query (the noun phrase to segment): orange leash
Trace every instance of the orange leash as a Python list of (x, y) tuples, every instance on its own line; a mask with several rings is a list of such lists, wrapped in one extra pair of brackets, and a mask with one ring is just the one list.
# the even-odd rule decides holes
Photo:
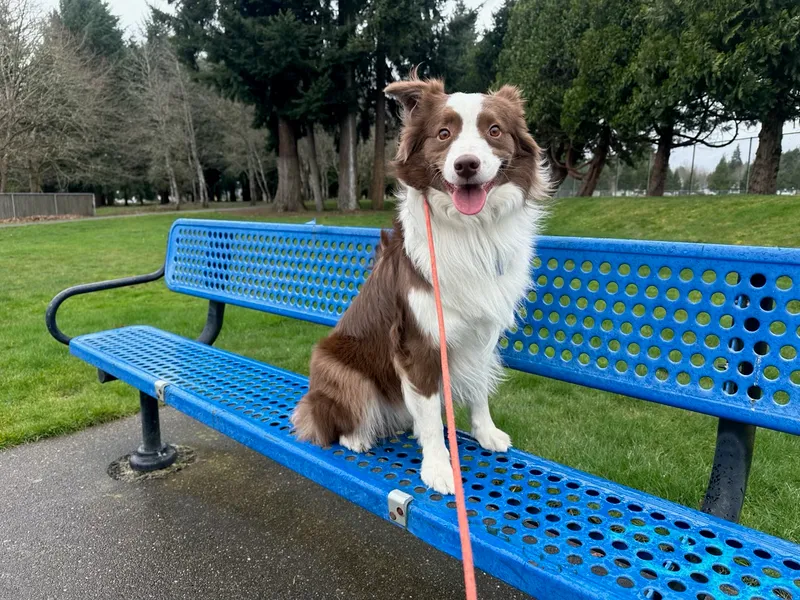
[(448, 435), (449, 449), (454, 480), (458, 522), (466, 593), (467, 600), (477, 600), (476, 586), (473, 559), (461, 473), (457, 442), (455, 420), (448, 363), (444, 321), (438, 274), (436, 262), (429, 204), (424, 196), (424, 208), (429, 251), (431, 261), (432, 281), (438, 321), (443, 388)]

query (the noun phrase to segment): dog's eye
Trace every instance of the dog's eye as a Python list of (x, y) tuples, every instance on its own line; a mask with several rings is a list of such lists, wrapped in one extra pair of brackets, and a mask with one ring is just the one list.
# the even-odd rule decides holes
[(443, 128), (439, 130), (438, 134), (438, 138), (439, 140), (444, 141), (450, 138), (451, 134), (452, 133), (448, 130), (449, 129)]
[(499, 126), (495, 124), (490, 127), (488, 132), (490, 136), (495, 138), (499, 137), (503, 133), (502, 132)]

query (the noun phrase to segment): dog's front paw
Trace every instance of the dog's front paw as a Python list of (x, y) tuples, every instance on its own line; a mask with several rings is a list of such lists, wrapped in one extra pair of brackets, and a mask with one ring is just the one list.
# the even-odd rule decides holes
[(455, 487), (452, 469), (449, 460), (445, 457), (437, 459), (429, 458), (423, 460), (421, 472), (421, 477), (424, 483), (430, 488), (442, 494), (450, 495), (455, 493)]
[(340, 444), (346, 448), (354, 452), (359, 453), (367, 452), (373, 445), (372, 441), (365, 439), (357, 434), (353, 434), (349, 435), (341, 435), (339, 441)]
[(506, 452), (511, 446), (511, 440), (509, 435), (496, 427), (476, 430), (473, 433), (476, 439), (484, 449), (496, 452)]

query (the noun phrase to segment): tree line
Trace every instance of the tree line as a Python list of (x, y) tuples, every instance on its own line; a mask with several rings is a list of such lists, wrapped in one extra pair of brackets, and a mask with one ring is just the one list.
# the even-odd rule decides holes
[(206, 205), (210, 197), (232, 198), (244, 182), (243, 196), (269, 199), (268, 174), (274, 161), (267, 144), (268, 131), (255, 127), (254, 107), (223, 96), (198, 81), (181, 62), (165, 28), (151, 19), (140, 39), (126, 41), (116, 19), (102, 0), (61, 0), (58, 10), (42, 14), (32, 0), (0, 0), (0, 191), (91, 191), (102, 205), (119, 198), (155, 198), (178, 204), (187, 198)]
[(775, 194), (784, 124), (800, 117), (800, 2), (788, 0), (519, 0), (512, 9), (500, 59), (498, 81), (517, 83), (528, 91), (528, 117), (532, 128), (549, 153), (554, 180), (562, 181), (568, 174), (582, 182), (582, 195), (591, 195), (611, 154), (630, 165), (655, 145), (656, 149), (647, 189), (648, 195), (662, 195), (669, 175), (669, 160), (672, 149), (697, 143), (713, 146), (713, 134), (721, 129), (738, 129), (740, 124), (761, 124), (757, 150), (749, 178), (750, 193)]
[[(695, 143), (713, 146), (716, 132), (734, 134), (739, 126), (761, 123), (758, 147), (748, 177), (750, 193), (776, 192), (783, 123), (800, 117), (800, 4), (793, 0), (505, 0), (485, 31), (479, 31), (477, 10), (446, 0), (170, 0), (171, 12), (153, 11), (143, 34), (127, 41), (104, 0), (61, 0), (57, 12), (37, 16), (29, 0), (0, 0), (0, 82), (6, 103), (0, 107), (0, 188), (91, 190), (107, 201), (116, 195), (202, 202), (221, 198), (271, 201), (278, 210), (323, 209), (327, 198), (334, 195), (340, 210), (354, 210), (365, 196), (379, 209), (394, 185), (385, 167), (398, 127), (398, 109), (381, 90), (416, 66), (422, 76), (443, 77), (450, 91), (478, 92), (505, 83), (518, 84), (526, 94), (529, 126), (547, 154), (554, 183), (579, 180), (580, 194), (591, 195), (599, 185), (641, 176), (642, 163), (648, 163), (646, 193), (657, 196), (689, 181), (668, 163), (673, 149)], [(727, 181), (713, 173), (702, 175), (723, 188)]]

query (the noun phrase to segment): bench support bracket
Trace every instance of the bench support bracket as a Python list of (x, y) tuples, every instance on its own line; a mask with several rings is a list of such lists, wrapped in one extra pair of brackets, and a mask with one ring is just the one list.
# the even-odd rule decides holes
[(412, 500), (412, 496), (398, 489), (393, 489), (388, 496), (388, 508), (390, 519), (395, 523), (406, 529), (407, 523), (409, 506)]
[(701, 509), (704, 512), (734, 522), (738, 522), (741, 514), (752, 460), (756, 428), (752, 425), (721, 418), (718, 425), (717, 438), (713, 468)]
[(130, 456), (130, 467), (136, 471), (152, 471), (165, 468), (174, 463), (177, 457), (177, 451), (173, 446), (163, 443), (161, 439), (158, 401), (163, 399), (164, 390), (166, 382), (158, 381), (156, 385), (158, 399), (140, 392), (140, 398), (143, 441), (141, 446)]

